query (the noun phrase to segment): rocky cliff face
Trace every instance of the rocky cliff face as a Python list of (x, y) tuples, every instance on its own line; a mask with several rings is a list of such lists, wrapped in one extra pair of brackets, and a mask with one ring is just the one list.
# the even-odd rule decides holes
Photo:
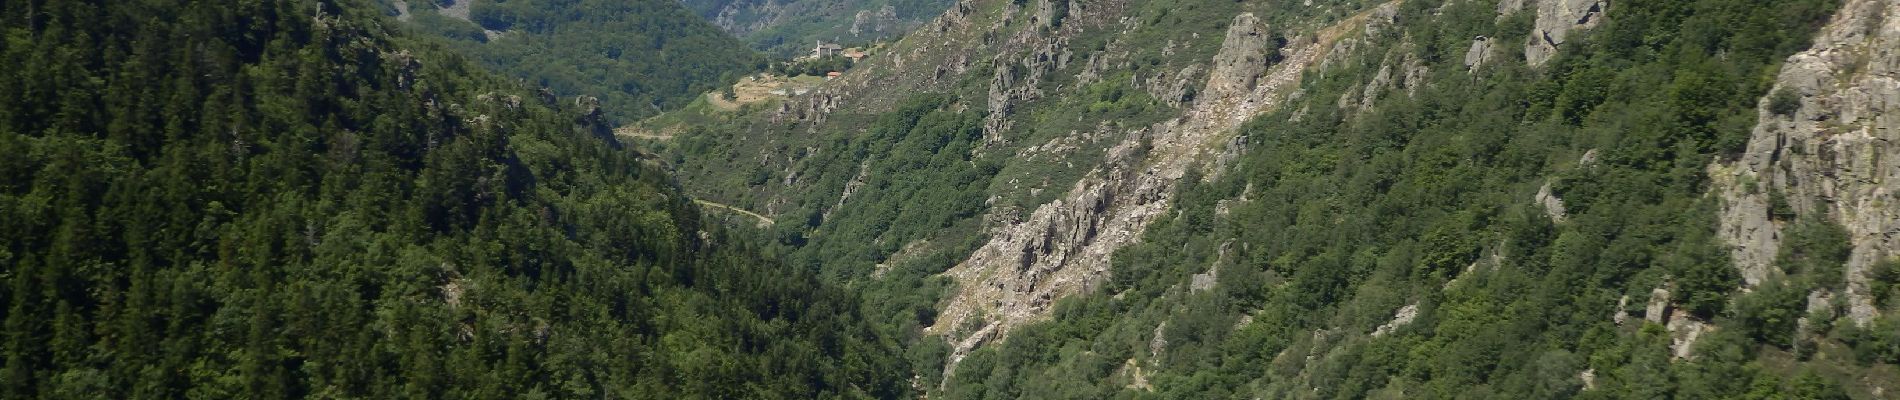
[(1900, 159), (1900, 4), (1888, 0), (1850, 0), (1817, 37), (1812, 48), (1787, 59), (1773, 92), (1793, 96), (1762, 101), (1759, 125), (1755, 128), (1745, 154), (1738, 160), (1711, 165), (1711, 175), (1724, 202), (1720, 233), (1733, 246), (1732, 257), (1749, 285), (1756, 285), (1781, 272), (1773, 263), (1780, 244), (1781, 223), (1770, 216), (1771, 196), (1784, 195), (1788, 207), (1801, 218), (1823, 218), (1837, 222), (1849, 232), (1853, 247), (1846, 269), (1848, 316), (1863, 324), (1879, 313), (1868, 292), (1868, 267), (1900, 253), (1900, 201), (1894, 193), (1900, 189), (1900, 165), (1890, 160)]
[(854, 37), (871, 36), (879, 36), (897, 32), (900, 22), (895, 7), (886, 5), (875, 10), (860, 10), (854, 16), (848, 32)]
[[(1237, 126), (1282, 102), (1307, 70), (1321, 75), (1345, 62), (1367, 38), (1400, 24), (1397, 1), (1371, 8), (1336, 25), (1306, 33), (1266, 26), (1251, 14), (1234, 16), (1217, 51), (1180, 64), (1136, 73), (1132, 86), (1179, 110), (1179, 115), (1159, 123), (1133, 127), (1108, 125), (1026, 149), (1017, 154), (1044, 156), (1093, 144), (1104, 148), (1101, 160), (1078, 181), (1048, 189), (1067, 191), (1039, 207), (996, 207), (984, 219), (991, 238), (945, 274), (960, 284), (928, 331), (945, 337), (953, 346), (952, 361), (1024, 324), (1043, 318), (1058, 299), (1088, 290), (1107, 278), (1112, 253), (1138, 240), (1147, 225), (1169, 209), (1179, 180), (1196, 167), (1212, 175), (1245, 144), (1233, 134)], [(960, 107), (984, 111), (988, 147), (1001, 147), (1019, 127), (1012, 125), (1021, 107), (1063, 95), (1075, 87), (1055, 85), (1072, 72), (1077, 86), (1094, 83), (1136, 61), (1114, 48), (1071, 48), (1080, 27), (1119, 27), (1124, 35), (1140, 26), (1128, 18), (1129, 1), (1073, 1), (1056, 8), (1050, 0), (988, 3), (962, 0), (945, 10), (940, 17), (820, 91), (785, 102), (774, 115), (774, 123), (798, 123), (816, 132), (832, 112), (876, 114), (913, 92), (941, 90), (977, 75), (975, 89)], [(1549, 61), (1572, 34), (1599, 26), (1611, 9), (1608, 0), (1505, 0), (1496, 7), (1499, 18), (1525, 12), (1535, 13), (1535, 25), (1529, 37), (1477, 37), (1464, 53), (1464, 67), (1475, 70), (1517, 51), (1516, 40), (1525, 40), (1525, 58), (1534, 65)], [(1855, 105), (1854, 119), (1869, 123), (1889, 105), (1873, 100), (1889, 94), (1866, 88), (1892, 81), (1891, 66), (1873, 66), (1855, 74), (1812, 78), (1803, 117), (1781, 120), (1817, 131), (1842, 121), (1840, 116), (1814, 117), (1841, 104)], [(1776, 251), (1775, 228), (1766, 215), (1766, 197), (1735, 192), (1723, 226), (1737, 246), (1738, 263), (1751, 284), (1760, 282)], [(1379, 60), (1377, 73), (1339, 99), (1340, 107), (1362, 112), (1382, 97), (1412, 95), (1431, 71), (1409, 51), (1396, 51)], [(1849, 37), (1832, 34), (1806, 56), (1816, 71), (1845, 71), (1825, 62), (1848, 62), (1890, 43), (1865, 32)], [(1762, 165), (1749, 178), (1766, 185), (1774, 163), (1797, 163), (1799, 172), (1861, 159), (1826, 155), (1817, 146), (1800, 161), (1748, 161)], [(1886, 225), (1868, 225), (1856, 251), (1856, 272), (1886, 255), (1870, 235)], [(1565, 204), (1547, 185), (1532, 198), (1557, 222), (1565, 221)], [(1859, 12), (1829, 29), (1867, 25), (1878, 13)], [(1813, 174), (1829, 176), (1828, 188), (1860, 184), (1835, 172)], [(1775, 131), (1757, 132), (1757, 146), (1780, 146)], [(1665, 314), (1657, 321), (1683, 321), (1673, 332), (1699, 332), (1702, 328)], [(1857, 214), (1890, 220), (1868, 199)], [(850, 183), (829, 208), (840, 208), (859, 187)], [(1829, 47), (1854, 50), (1854, 56), (1821, 56)], [(1176, 42), (1167, 41), (1161, 54), (1175, 57)], [(1832, 192), (1802, 192), (1813, 199), (1832, 198)], [(1750, 150), (1753, 158), (1767, 157), (1776, 150)], [(1885, 146), (1864, 141), (1826, 146)], [(1835, 191), (1877, 193), (1859, 186)], [(1800, 190), (1817, 190), (1818, 183), (1801, 182)], [(1826, 89), (1838, 82), (1861, 89)], [(1594, 150), (1577, 163), (1594, 163)], [(1791, 67), (1787, 75), (1814, 76)]]
[[(1531, 7), (1536, 14), (1534, 27), (1530, 35), (1524, 38), (1523, 52), (1527, 63), (1533, 66), (1541, 65), (1554, 57), (1560, 46), (1566, 43), (1572, 32), (1590, 29), (1600, 25), (1611, 4), (1608, 0), (1527, 0), (1502, 0), (1497, 3), (1498, 18), (1503, 19)], [(1476, 69), (1491, 61), (1501, 47), (1509, 45), (1494, 38), (1480, 36), (1474, 38), (1464, 57), (1464, 64), (1467, 69)]]
[[(1527, 39), (1525, 54), (1527, 63), (1534, 66), (1542, 64), (1554, 56), (1558, 48), (1565, 43), (1572, 30), (1583, 30), (1593, 28), (1600, 23), (1602, 14), (1606, 11), (1609, 4), (1608, 0), (1540, 0), (1535, 3), (1537, 13), (1536, 24), (1531, 37)], [(1518, 3), (1519, 2), (1505, 2), (1500, 6)], [(1504, 8), (1500, 8), (1505, 11), (1515, 11)]]
[[(1137, 240), (1150, 222), (1168, 209), (1178, 184), (1191, 168), (1202, 168), (1227, 150), (1240, 123), (1276, 106), (1301, 77), (1342, 36), (1360, 26), (1363, 15), (1294, 42), (1299, 44), (1282, 50), (1252, 13), (1235, 16), (1196, 100), (1179, 118), (1127, 132), (1122, 141), (1107, 152), (1106, 161), (1058, 200), (1037, 208), (1026, 217), (993, 226), (990, 240), (947, 273), (961, 284), (929, 332), (944, 335), (952, 344), (952, 366), (973, 349), (1017, 327), (1044, 317), (1057, 299), (1088, 290), (1107, 277), (1111, 253)], [(1282, 62), (1269, 63), (1275, 53), (1287, 55)], [(1152, 146), (1152, 152), (1137, 151)]]
[(698, 4), (694, 1), (683, 1), (688, 7), (693, 9), (715, 25), (736, 36), (742, 36), (774, 26), (790, 15), (791, 11), (803, 8), (810, 8), (813, 4), (798, 5), (796, 1), (767, 0), (765, 1), (735, 1), (711, 4)]
[(736, 36), (743, 36), (806, 19), (837, 19), (833, 24), (850, 27), (846, 32), (852, 38), (871, 38), (900, 33), (905, 21), (899, 19), (896, 8), (889, 5), (860, 9), (847, 2), (827, 1), (768, 0), (753, 2), (740, 1), (727, 3), (720, 7), (702, 10), (703, 16), (716, 25)]
[(912, 9), (901, 9), (887, 1), (851, 0), (682, 0), (683, 4), (716, 26), (761, 48), (785, 55), (793, 55), (809, 50), (814, 40), (858, 42), (895, 37), (904, 34), (908, 29), (918, 26), (951, 1), (947, 0), (907, 2), (903, 5)]
[(1010, 128), (1008, 121), (1016, 104), (1038, 98), (1043, 94), (1040, 88), (1045, 76), (1067, 66), (1073, 56), (1073, 51), (1069, 49), (1067, 37), (1058, 35), (1044, 39), (1036, 38), (1022, 40), (1035, 42), (1030, 52), (1019, 59), (1014, 60), (999, 58), (992, 75), (990, 89), (987, 96), (988, 112), (985, 122), (986, 137), (992, 144), (1001, 140), (1002, 132)]
[[(1187, 352), (1193, 340), (1166, 308), (1201, 296), (1216, 296), (1250, 278), (1281, 286), (1303, 261), (1237, 245), (1240, 258), (1196, 246), (1237, 241), (1231, 228), (1179, 247), (1184, 258), (1214, 257), (1220, 262), (1179, 268), (1151, 259), (1133, 263), (1141, 289), (1118, 294), (1094, 290), (1111, 276), (1115, 253), (1148, 239), (1171, 244), (1170, 238), (1142, 239), (1149, 226), (1215, 201), (1213, 225), (1254, 217), (1277, 197), (1252, 195), (1256, 181), (1220, 200), (1176, 197), (1184, 178), (1242, 172), (1270, 177), (1255, 165), (1227, 169), (1239, 153), (1299, 150), (1272, 146), (1264, 134), (1296, 130), (1263, 120), (1246, 131), (1263, 133), (1250, 144), (1237, 127), (1285, 104), (1288, 123), (1401, 115), (1410, 106), (1446, 100), (1447, 88), (1479, 82), (1519, 83), (1558, 78), (1559, 51), (1592, 51), (1573, 44), (1620, 15), (1611, 0), (1434, 1), (1436, 9), (1315, 0), (1311, 14), (1282, 14), (1254, 1), (1232, 7), (1208, 6), (1187, 14), (1207, 24), (1184, 24), (1140, 0), (1101, 0), (962, 0), (933, 21), (814, 93), (783, 102), (762, 142), (783, 141), (787, 146), (748, 147), (741, 159), (780, 157), (790, 148), (810, 153), (849, 151), (805, 133), (863, 135), (865, 128), (851, 125), (920, 93), (948, 95), (941, 111), (981, 120), (982, 139), (970, 158), (1004, 165), (984, 190), (989, 205), (948, 235), (874, 239), (900, 249), (862, 266), (871, 279), (896, 283), (910, 267), (957, 282), (936, 313), (918, 319), (926, 333), (947, 340), (951, 367), (982, 347), (996, 348), (1031, 324), (1048, 320), (1057, 301), (1093, 292), (1117, 302), (1156, 301), (1117, 329), (1144, 346), (1115, 373), (1131, 388), (1150, 389), (1147, 377), (1171, 368), (1162, 354)], [(1748, 158), (1712, 167), (1728, 205), (1722, 226), (1751, 286), (1769, 278), (1780, 229), (1767, 213), (1768, 191), (1785, 192), (1810, 215), (1858, 221), (1855, 274), (1888, 255), (1885, 174), (1878, 161), (1888, 153), (1881, 126), (1892, 90), (1891, 42), (1875, 28), (1824, 37), (1814, 51), (1792, 58), (1781, 86), (1796, 89), (1800, 109), (1763, 126)], [(1326, 351), (1340, 354), (1367, 340), (1407, 340), (1443, 322), (1446, 303), (1427, 293), (1480, 292), (1551, 260), (1517, 243), (1478, 237), (1463, 273), (1401, 293), (1374, 285), (1342, 304), (1344, 318), (1312, 323), (1313, 338), (1286, 350), (1274, 363), (1294, 372), (1268, 380), (1301, 390), (1329, 385), (1300, 369), (1327, 369)], [(1482, 184), (1512, 206), (1535, 205), (1555, 232), (1602, 221), (1601, 199), (1579, 190), (1568, 172), (1625, 173), (1616, 149), (1581, 140), (1547, 145), (1527, 142), (1550, 175), (1513, 167), (1513, 178)], [(788, 171), (782, 183), (757, 185), (754, 209), (816, 213), (818, 229), (861, 223), (849, 208), (878, 195), (872, 155), (812, 169), (796, 160), (759, 164)], [(1615, 322), (1623, 334), (1658, 325), (1668, 334), (1669, 357), (1694, 358), (1697, 342), (1727, 320), (1694, 313), (1675, 298), (1707, 288), (1677, 284), (1664, 271), (1638, 281), (1617, 304), (1573, 304)], [(1885, 24), (1886, 1), (1862, 0), (1829, 29)], [(1136, 117), (1094, 110), (1116, 102), (1096, 92), (1134, 95), (1144, 114)], [(1540, 126), (1499, 119), (1513, 138), (1545, 137)], [(1619, 379), (1615, 370), (1584, 369), (1561, 371), (1590, 379)], [(1428, 37), (1416, 32), (1485, 23), (1496, 26)], [(1262, 326), (1253, 319), (1271, 313), (1242, 309), (1235, 329)], [(1810, 295), (1812, 304), (1847, 303), (1847, 292)], [(816, 201), (780, 202), (785, 194), (824, 193)], [(925, 267), (896, 261), (921, 255), (940, 260)], [(1393, 266), (1413, 261), (1405, 250), (1388, 253)], [(1471, 93), (1522, 95), (1515, 86)], [(1159, 299), (1136, 299), (1159, 287)], [(980, 229), (982, 243), (963, 244)], [(1857, 305), (1870, 310), (1863, 292)]]

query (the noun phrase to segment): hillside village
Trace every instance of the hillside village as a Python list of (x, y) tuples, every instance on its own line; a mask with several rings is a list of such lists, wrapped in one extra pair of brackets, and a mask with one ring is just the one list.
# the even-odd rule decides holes
[(822, 89), (827, 83), (844, 77), (855, 66), (867, 61), (875, 50), (888, 45), (882, 42), (860, 47), (845, 47), (836, 43), (817, 41), (806, 55), (774, 64), (776, 68), (742, 77), (727, 88), (702, 94), (700, 98), (683, 109), (619, 127), (615, 131), (618, 136), (648, 140), (669, 140), (685, 130), (693, 121), (741, 111), (746, 106), (774, 103), (809, 94)]

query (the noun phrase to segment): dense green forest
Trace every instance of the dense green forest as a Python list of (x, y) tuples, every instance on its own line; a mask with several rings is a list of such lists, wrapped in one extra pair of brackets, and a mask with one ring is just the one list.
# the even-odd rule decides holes
[(548, 88), (560, 96), (588, 95), (599, 98), (608, 118), (623, 123), (682, 107), (701, 94), (730, 84), (746, 72), (760, 68), (765, 61), (737, 40), (695, 16), (674, 0), (415, 0), (406, 2), (408, 10), (396, 10), (400, 5), (386, 2), (390, 16), (407, 15), (406, 27), (449, 39), (450, 47), (494, 71), (525, 80), (531, 86)]
[(644, 153), (617, 143), (587, 105), (533, 95), (532, 89), (487, 73), (429, 39), (411, 39), (389, 32), (392, 22), (364, 1), (280, 0), (217, 2), (168, 0), (31, 0), (0, 3), (0, 61), (0, 154), (0, 320), (0, 398), (898, 398), (911, 391), (896, 345), (858, 317), (858, 300), (809, 275), (781, 268), (700, 219), (697, 209)]

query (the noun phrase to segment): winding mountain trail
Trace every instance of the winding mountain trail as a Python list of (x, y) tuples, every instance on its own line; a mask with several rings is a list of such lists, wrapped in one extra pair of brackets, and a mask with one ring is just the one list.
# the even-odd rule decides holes
[(732, 206), (720, 203), (705, 200), (695, 199), (695, 202), (703, 207), (722, 209), (759, 220), (758, 226), (762, 228), (770, 226), (776, 223), (774, 219), (757, 213)]
[(626, 126), (614, 130), (614, 133), (619, 136), (632, 138), (652, 140), (670, 140), (676, 136), (669, 132), (663, 133), (649, 130), (634, 126)]

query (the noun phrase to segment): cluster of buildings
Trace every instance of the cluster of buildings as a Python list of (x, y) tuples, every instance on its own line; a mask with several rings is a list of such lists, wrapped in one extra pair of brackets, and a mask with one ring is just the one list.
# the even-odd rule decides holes
[(851, 59), (853, 63), (858, 62), (869, 54), (858, 48), (845, 48), (838, 44), (818, 41), (808, 57), (811, 59), (816, 59), (835, 56), (842, 56)]

